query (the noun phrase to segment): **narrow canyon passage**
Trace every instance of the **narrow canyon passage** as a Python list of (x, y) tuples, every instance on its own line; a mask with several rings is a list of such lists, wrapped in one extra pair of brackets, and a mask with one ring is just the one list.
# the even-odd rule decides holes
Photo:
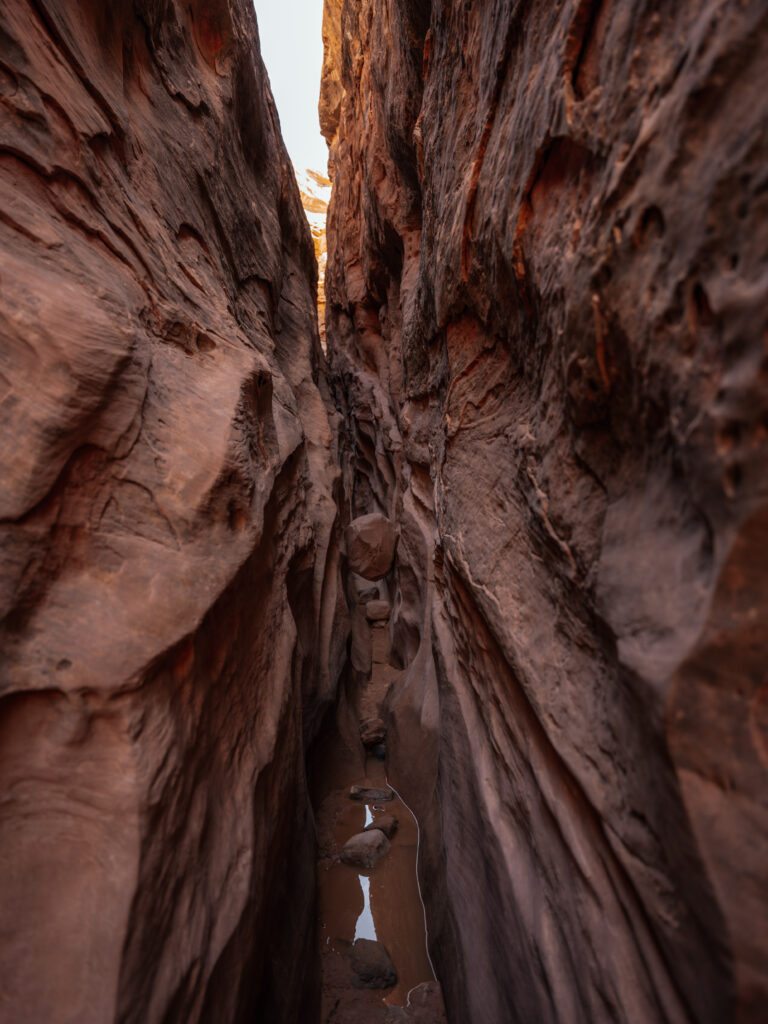
[(768, 7), (764, 0), (483, 0), (324, 0), (319, 120), (329, 164), (297, 175), (285, 145), (251, 0), (2, 0), (0, 33), (0, 1024), (766, 1024), (768, 1001)]
[[(321, 736), (309, 768), (318, 834), (318, 936), (323, 986), (321, 1024), (353, 1024), (360, 1020), (390, 1024), (406, 1021), (440, 1024), (446, 1020), (429, 955), (424, 910), (417, 877), (418, 825), (410, 810), (390, 788), (386, 772), (386, 739), (380, 714), (382, 701), (374, 699), (371, 690), (385, 697), (389, 681), (386, 623), (379, 622), (373, 632), (373, 669), (370, 682), (353, 702), (348, 714), (351, 744), (347, 745), (333, 716), (326, 733)], [(377, 830), (377, 824), (389, 841), (383, 848), (357, 850), (355, 843), (362, 833)], [(366, 747), (354, 739), (354, 711), (361, 710)], [(375, 943), (386, 952), (385, 969), (380, 970), (381, 949), (356, 951), (355, 945), (359, 939)], [(360, 974), (350, 967), (350, 957), (357, 955)], [(352, 839), (353, 849), (345, 846)]]
[(391, 607), (389, 589), (397, 532), (383, 516), (374, 514), (354, 521), (346, 532), (347, 565), (346, 580), (352, 642), (349, 661), (342, 671), (342, 687), (338, 704), (330, 710), (307, 767), (318, 837), (318, 945), (322, 975), (321, 1024), (352, 1024), (359, 1020), (392, 1024), (401, 1021), (444, 1024), (446, 1017), (429, 953), (425, 911), (418, 881), (419, 826), (414, 816), (390, 785), (387, 772), (390, 756), (385, 719), (387, 698), (401, 674), (391, 663)]

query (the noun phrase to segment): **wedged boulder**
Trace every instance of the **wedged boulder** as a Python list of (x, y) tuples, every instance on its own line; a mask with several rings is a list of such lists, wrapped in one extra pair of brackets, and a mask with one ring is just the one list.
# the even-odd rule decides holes
[(364, 831), (353, 836), (347, 841), (341, 851), (340, 858), (345, 864), (366, 870), (371, 870), (390, 850), (390, 840), (380, 828), (368, 831)]
[(386, 726), (381, 718), (375, 717), (361, 720), (360, 727), (360, 737), (362, 742), (365, 747), (372, 747), (381, 743), (386, 738)]
[(379, 803), (388, 802), (394, 799), (394, 794), (391, 788), (364, 787), (355, 785), (350, 788), (349, 797), (354, 800), (366, 803)]
[(379, 831), (383, 833), (389, 841), (392, 839), (398, 828), (399, 823), (397, 817), (393, 814), (387, 813), (379, 816), (370, 823), (365, 826), (364, 832), (375, 831)]
[(355, 976), (353, 983), (357, 988), (384, 989), (393, 987), (397, 983), (398, 977), (397, 972), (385, 947), (379, 942), (367, 939), (357, 939), (350, 954), (351, 965)]
[(385, 621), (390, 618), (391, 608), (389, 601), (378, 599), (370, 599), (365, 606), (365, 613), (368, 621), (373, 622)]
[(353, 520), (347, 528), (345, 534), (348, 560), (350, 569), (367, 580), (375, 581), (383, 578), (390, 571), (393, 562), (397, 538), (394, 526), (388, 518), (379, 513), (372, 513)]

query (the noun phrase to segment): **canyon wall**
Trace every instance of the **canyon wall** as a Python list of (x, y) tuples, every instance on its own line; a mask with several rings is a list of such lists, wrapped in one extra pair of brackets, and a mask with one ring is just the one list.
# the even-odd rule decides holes
[(344, 651), (346, 609), (339, 590), (335, 490), (339, 473), (318, 340), (313, 246), (259, 54), (255, 15), (249, 1), (4, 0), (0, 10), (0, 343), (2, 660), (0, 667), (0, 1019), (10, 1024), (140, 1022), (309, 1021), (319, 1005), (314, 952), (314, 838), (304, 776), (304, 750), (333, 694)]
[(469, 1024), (759, 1022), (768, 1014), (768, 360), (768, 198), (765, 73), (768, 60), (768, 14), (762, 0), (657, 3), (596, 0), (532, 3), (521, 0), (326, 0), (321, 124), (331, 147), (326, 332), (341, 429), (346, 518), (380, 510), (396, 521), (400, 534), (393, 580), (392, 644), (401, 677), (389, 693), (389, 776), (421, 820), (421, 872), (432, 950), (451, 1020)]

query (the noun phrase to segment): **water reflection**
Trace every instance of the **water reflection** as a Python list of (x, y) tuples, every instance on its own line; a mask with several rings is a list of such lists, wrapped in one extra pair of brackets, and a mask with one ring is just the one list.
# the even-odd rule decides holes
[(364, 903), (363, 909), (357, 920), (355, 929), (354, 940), (362, 938), (376, 940), (377, 936), (370, 903), (370, 879), (364, 875), (359, 875), (358, 877), (363, 891)]
[[(354, 935), (354, 940), (362, 938), (376, 940), (377, 938), (370, 902), (370, 878), (365, 875), (357, 875), (363, 892), (364, 906), (357, 920)], [(365, 810), (365, 826), (369, 825), (373, 819), (370, 807), (366, 805)]]

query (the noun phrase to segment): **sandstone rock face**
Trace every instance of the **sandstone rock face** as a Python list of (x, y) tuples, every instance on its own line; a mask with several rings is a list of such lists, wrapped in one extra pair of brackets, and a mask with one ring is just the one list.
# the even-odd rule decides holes
[(324, 338), (325, 300), (325, 272), (327, 260), (326, 225), (328, 200), (330, 193), (330, 181), (323, 175), (310, 169), (296, 172), (303, 210), (310, 226), (318, 269), (317, 300), (318, 316), (321, 344)]
[(365, 607), (365, 615), (369, 622), (379, 622), (389, 620), (391, 610), (389, 602), (384, 600), (370, 600)]
[(386, 516), (374, 512), (357, 518), (350, 523), (346, 530), (345, 535), (349, 565), (351, 571), (364, 579), (374, 581), (382, 579), (391, 570), (396, 544), (396, 534), (393, 526)]
[(766, 457), (768, 453), (766, 105), (767, 16), (764, 3), (489, 3), (327, 1), (326, 123), (334, 186), (328, 220), (327, 340), (337, 401), (345, 412), (344, 483), (352, 517), (382, 508), (400, 529), (392, 595), (393, 659), (405, 671), (391, 698), (388, 771), (421, 823), (421, 868), (434, 958), (451, 1020), (484, 1022), (758, 1022), (768, 1014), (768, 703), (765, 672), (768, 638)]
[(254, 12), (248, 0), (104, 4), (99, 0), (5, 0), (0, 8), (0, 601), (0, 707), (1, 1017), (14, 1023), (231, 1021), (312, 1019), (316, 990), (312, 964), (314, 850), (304, 779), (304, 742), (333, 693), (346, 636), (337, 568), (334, 439), (326, 410), (315, 315), (313, 250), (258, 51)]

